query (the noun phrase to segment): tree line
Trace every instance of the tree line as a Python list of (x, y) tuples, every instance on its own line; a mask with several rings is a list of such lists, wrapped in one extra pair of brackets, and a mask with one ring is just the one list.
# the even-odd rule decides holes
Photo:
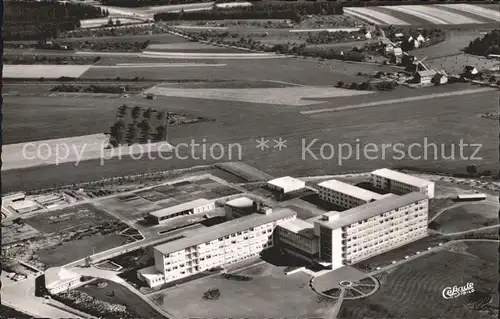
[(320, 1), (316, 2), (289, 2), (281, 1), (279, 2), (263, 2), (253, 3), (253, 5), (248, 7), (216, 8), (212, 10), (180, 12), (167, 12), (155, 14), (154, 17), (155, 21), (195, 20), (216, 20), (231, 19), (235, 20), (252, 19), (288, 19), (299, 22), (302, 16), (315, 14), (322, 15), (339, 15), (343, 14), (343, 6), (341, 3)]
[(477, 38), (469, 43), (471, 44), (466, 47), (465, 52), (471, 54), (477, 55), (486, 56), (490, 54), (500, 54), (500, 30), (494, 30), (484, 35), (482, 38)]
[(126, 105), (123, 105), (118, 108), (116, 122), (110, 127), (110, 144), (116, 147), (117, 146), (126, 144), (129, 145), (139, 143), (143, 144), (149, 141), (153, 142), (166, 141), (167, 139), (167, 129), (169, 114), (166, 112), (157, 111), (150, 108), (145, 109), (138, 106), (133, 107), (133, 108)]
[(104, 17), (108, 15), (108, 11), (88, 5), (71, 3), (45, 2), (25, 1), (17, 1), (13, 2), (5, 2), (3, 28), (3, 34), (4, 40), (36, 40), (45, 39), (58, 36), (60, 32), (71, 30), (79, 28), (81, 19), (87, 19)]

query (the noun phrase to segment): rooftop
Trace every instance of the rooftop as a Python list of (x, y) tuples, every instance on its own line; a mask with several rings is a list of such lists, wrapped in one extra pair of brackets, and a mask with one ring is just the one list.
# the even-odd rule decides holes
[(158, 272), (155, 267), (154, 265), (139, 270), (138, 273), (139, 273), (144, 277), (150, 280), (159, 279), (163, 279), (163, 274)]
[(296, 212), (287, 208), (277, 208), (272, 213), (265, 215), (256, 213), (229, 221), (213, 226), (199, 229), (199, 233), (192, 236), (183, 238), (156, 246), (155, 249), (164, 254), (166, 254), (174, 252), (209, 241), (238, 232), (242, 231), (287, 217), (295, 216)]
[(251, 199), (247, 197), (243, 196), (244, 197), (239, 197), (234, 199), (227, 202), (226, 201), (226, 205), (233, 207), (241, 208), (248, 207), (252, 207), (254, 203), (255, 202)]
[(29, 208), (37, 208), (38, 206), (34, 201), (27, 199), (23, 200), (10, 203), (9, 206), (16, 211)]
[(301, 188), (305, 186), (305, 182), (296, 178), (294, 178), (290, 176), (286, 176), (278, 178), (268, 181), (267, 183), (278, 187), (285, 188)]
[(75, 279), (81, 277), (77, 274), (65, 268), (61, 267), (53, 267), (46, 270), (44, 274), (45, 274), (45, 284), (46, 288), (51, 289), (67, 283)]
[(338, 218), (330, 222), (317, 221), (330, 229), (337, 229), (360, 221), (369, 218), (379, 215), (392, 210), (418, 201), (427, 199), (426, 195), (420, 192), (413, 192), (402, 196), (393, 195), (377, 201), (372, 202), (338, 213)]
[(298, 219), (294, 219), (285, 222), (279, 225), (280, 228), (283, 228), (293, 233), (301, 235), (308, 238), (313, 238), (314, 236), (314, 224), (311, 223), (304, 220)]
[(175, 213), (184, 211), (192, 209), (213, 203), (213, 201), (202, 198), (174, 206), (159, 210), (152, 212), (148, 214), (155, 217), (158, 217), (167, 216)]
[(390, 179), (398, 181), (402, 183), (408, 184), (420, 187), (426, 186), (432, 183), (432, 182), (427, 180), (416, 177), (385, 168), (381, 169), (379, 169), (372, 172), (372, 174), (384, 177)]
[(422, 71), (419, 71), (417, 72), (419, 76), (434, 76), (436, 73), (436, 71), (432, 70), (426, 70)]
[(325, 187), (325, 188), (340, 192), (347, 195), (367, 201), (372, 200), (372, 199), (376, 200), (383, 197), (383, 195), (346, 183), (333, 179), (318, 184), (318, 186)]

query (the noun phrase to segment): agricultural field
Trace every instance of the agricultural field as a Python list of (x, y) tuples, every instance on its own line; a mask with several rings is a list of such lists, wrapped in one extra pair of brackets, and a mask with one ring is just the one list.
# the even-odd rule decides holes
[[(210, 178), (210, 183), (201, 183), (200, 180), (185, 181), (180, 184), (167, 184), (148, 189), (135, 192), (133, 194), (104, 199), (95, 204), (102, 209), (119, 216), (121, 220), (128, 221), (134, 223), (142, 220), (145, 215), (150, 212), (167, 208), (187, 202), (202, 198), (209, 199), (213, 199), (238, 194), (240, 191), (230, 187), (220, 184)], [(194, 216), (188, 216), (185, 218), (175, 220), (184, 223), (190, 219), (197, 218)], [(167, 222), (168, 227), (176, 226)]]
[(48, 234), (56, 232), (67, 231), (71, 230), (75, 231), (93, 225), (108, 221), (113, 221), (116, 219), (111, 216), (89, 204), (83, 204), (63, 209), (39, 214), (38, 214), (25, 220), (26, 223), (41, 232)]
[(487, 8), (479, 6), (467, 4), (448, 4), (444, 5), (406, 5), (372, 7), (358, 7), (344, 8), (344, 13), (366, 22), (381, 25), (452, 25), (470, 25), (491, 24), (496, 22), (500, 22), (500, 15), (497, 11)]
[(3, 78), (6, 79), (11, 78), (15, 79), (20, 78), (28, 78), (37, 79), (41, 78), (52, 79), (57, 79), (61, 77), (65, 77), (78, 78), (90, 69), (90, 65), (50, 65), (46, 64), (42, 65), (32, 65), (34, 64), (24, 65), (20, 64), (12, 65), (6, 64), (3, 68)]
[[(440, 318), (494, 318), (498, 317), (497, 278), (497, 243), (477, 242), (455, 243), (448, 249), (425, 255), (409, 262), (400, 265), (387, 273), (377, 276), (382, 287), (373, 295), (365, 299), (354, 301), (344, 301), (338, 317), (358, 319), (370, 317), (375, 318), (427, 318), (431, 315)], [(469, 282), (473, 283), (475, 293), (448, 300), (442, 298), (443, 288), (464, 285)], [(475, 306), (476, 298), (483, 295), (487, 296), (484, 301)]]
[(286, 88), (233, 89), (176, 89), (157, 86), (144, 91), (147, 93), (152, 93), (159, 96), (177, 97), (203, 99), (256, 103), (290, 106), (301, 106), (322, 103), (318, 101), (311, 101), (311, 99), (318, 98), (327, 98), (340, 97), (374, 93), (366, 91), (356, 91), (344, 89), (323, 87), (316, 87), (298, 86)]
[[(494, 146), (497, 138), (488, 125), (476, 114), (495, 111), (496, 92), (481, 92), (452, 96), (431, 96), (423, 100), (410, 100), (385, 105), (381, 102), (378, 106), (334, 112), (303, 115), (297, 112), (304, 108), (308, 110), (328, 108), (337, 108), (347, 105), (400, 98), (406, 94), (404, 90), (397, 92), (370, 94), (365, 96), (325, 99), (321, 105), (305, 107), (287, 107), (262, 104), (199, 99), (169, 98), (168, 107), (161, 97), (156, 100), (134, 100), (134, 105), (146, 105), (156, 109), (166, 109), (206, 116), (217, 114), (216, 121), (201, 123), (194, 126), (178, 126), (170, 128), (169, 141), (172, 145), (187, 141), (186, 137), (204, 136), (210, 145), (214, 141), (224, 144), (239, 142), (243, 151), (241, 161), (275, 176), (284, 175), (307, 176), (349, 171), (364, 171), (375, 168), (396, 165), (410, 168), (418, 165), (420, 169), (441, 170), (448, 173), (464, 173), (467, 162), (459, 159), (453, 161), (430, 158), (419, 160), (417, 165), (412, 159), (391, 160), (391, 152), (386, 152), (386, 158), (375, 160), (345, 160), (339, 167), (337, 159), (325, 160), (305, 154), (308, 160), (302, 160), (301, 154), (302, 140), (307, 144), (317, 138), (316, 147), (322, 143), (348, 143), (358, 139), (363, 143), (406, 143), (423, 142), (423, 131), (430, 142), (449, 144), (453, 141), (459, 142), (466, 132), (466, 142), (483, 144), (479, 155), (484, 159), (493, 157), (498, 152)], [(4, 110), (4, 138), (6, 143), (14, 139), (27, 138), (27, 131), (32, 136), (55, 134), (67, 135), (76, 133), (75, 129), (104, 131), (110, 125), (108, 119), (114, 118), (116, 108), (122, 101), (103, 100), (99, 104), (89, 98), (20, 98), (6, 96), (4, 100), (7, 106)], [(18, 170), (4, 173), (4, 188), (11, 190), (29, 189), (38, 185), (49, 185), (59, 180), (58, 176), (64, 176), (63, 184), (84, 180), (95, 180), (108, 176), (114, 176), (143, 171), (142, 165), (146, 165), (150, 171), (166, 170), (165, 161), (160, 159), (153, 160), (145, 158), (138, 160), (124, 158), (105, 161), (107, 165), (97, 165), (100, 161), (85, 161), (76, 167), (71, 164), (58, 165), (56, 174), (53, 167), (47, 166), (33, 174), (31, 170)], [(256, 136), (276, 138), (280, 136), (288, 141), (288, 147), (280, 152), (263, 152), (255, 148)], [(188, 158), (183, 160), (170, 159), (168, 169), (173, 169), (217, 162), (209, 159), (202, 161)], [(38, 121), (33, 123), (34, 111), (41, 108), (46, 112)], [(495, 163), (483, 160), (482, 170), (493, 169)], [(424, 92), (446, 92), (450, 88), (436, 87)], [(66, 119), (71, 118), (71, 122), (53, 121), (52, 114)], [(238, 158), (225, 158), (218, 161), (238, 161)], [(466, 90), (466, 86), (457, 85), (455, 90)], [(432, 98), (434, 103), (421, 103)], [(470, 155), (475, 150), (469, 149), (465, 152)], [(317, 147), (313, 155), (319, 156)], [(51, 107), (56, 101), (59, 107)], [(33, 110), (32, 104), (39, 106)], [(257, 129), (254, 123), (260, 123)], [(472, 133), (470, 127), (476, 128)], [(393, 119), (389, 124), (388, 118)]]
[(478, 203), (474, 203), (466, 204), (446, 210), (429, 225), (430, 228), (444, 233), (455, 233), (499, 224), (498, 223), (498, 213), (499, 209), (495, 204)]
[(14, 246), (2, 251), (5, 256), (29, 263), (40, 269), (64, 265), (92, 254), (100, 252), (135, 241), (133, 237), (118, 234), (127, 228), (127, 225), (108, 215), (103, 211), (90, 204), (82, 204), (75, 206), (38, 214), (24, 220), (25, 224), (40, 232), (36, 238), (21, 242)]
[(11, 222), (3, 222), (1, 226), (1, 231), (2, 245), (6, 245), (38, 236), (40, 232), (29, 225), (25, 224), (18, 224)]
[[(319, 298), (309, 287), (310, 276), (301, 272), (287, 277), (284, 273), (285, 268), (266, 263), (258, 265), (236, 273), (237, 275), (250, 276), (251, 280), (246, 282), (224, 279), (219, 276), (209, 277), (186, 283), (179, 287), (152, 295), (150, 299), (162, 308), (176, 316), (196, 317), (200, 316), (213, 317), (247, 317), (251, 318), (278, 317), (322, 317), (326, 314), (327, 308), (321, 304)], [(204, 292), (214, 288), (220, 290), (220, 297), (215, 300), (206, 300), (202, 298)], [(186, 300), (193, 301), (189, 303), (182, 302)]]
[(114, 157), (129, 156), (137, 156), (146, 152), (151, 151), (155, 152), (159, 150), (163, 152), (168, 152), (172, 150), (173, 146), (164, 141), (151, 143), (147, 147), (144, 145), (123, 145), (113, 148), (108, 148), (109, 137), (106, 133), (65, 138), (4, 145), (2, 149), (4, 153), (3, 159), (2, 171), (48, 165), (59, 165), (63, 163), (74, 163), (78, 165), (80, 161), (99, 159), (103, 161)]
[(178, 43), (156, 44), (151, 44), (145, 49), (149, 52), (171, 52), (194, 53), (245, 53), (242, 50), (222, 47), (196, 42), (189, 42), (185, 43)]

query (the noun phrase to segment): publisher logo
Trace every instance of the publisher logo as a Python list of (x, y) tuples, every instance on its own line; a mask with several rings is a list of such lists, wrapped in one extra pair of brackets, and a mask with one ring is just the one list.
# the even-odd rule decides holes
[(446, 299), (454, 299), (464, 295), (469, 294), (474, 292), (474, 284), (470, 282), (463, 286), (459, 286), (447, 287), (443, 289), (442, 294), (443, 298)]

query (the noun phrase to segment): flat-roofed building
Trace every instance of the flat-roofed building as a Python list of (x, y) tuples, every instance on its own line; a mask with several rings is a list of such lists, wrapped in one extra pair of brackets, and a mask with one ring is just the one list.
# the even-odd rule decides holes
[(366, 259), (427, 236), (428, 206), (428, 198), (424, 193), (414, 192), (401, 196), (394, 195), (341, 212), (329, 212), (324, 214), (323, 218), (314, 222), (319, 231), (319, 255), (321, 259), (331, 264), (333, 270)]
[(243, 196), (227, 201), (224, 206), (225, 214), (228, 219), (232, 219), (237, 218), (251, 214), (257, 212), (257, 206), (253, 199)]
[(291, 177), (292, 176), (285, 176), (278, 178), (274, 179), (267, 182), (267, 187), (271, 189), (281, 193), (284, 195), (299, 191), (305, 188), (305, 182), (299, 179)]
[(24, 199), (24, 200), (15, 201), (10, 203), (9, 207), (16, 212), (21, 214), (31, 212), (41, 208), (33, 201), (28, 199)]
[[(270, 214), (253, 214), (206, 228), (199, 229), (195, 234), (154, 247), (155, 270), (164, 275), (164, 281), (159, 280), (156, 284), (174, 281), (206, 270), (231, 264), (259, 255), (264, 250), (274, 246), (274, 229), (283, 222), (296, 218), (296, 212), (287, 208), (280, 208), (275, 210)], [(146, 272), (151, 278), (151, 269)], [(138, 278), (146, 277), (142, 274), (138, 274)]]
[(150, 287), (155, 287), (164, 284), (165, 282), (164, 274), (157, 271), (155, 266), (153, 265), (154, 266), (147, 267), (137, 271), (137, 275), (138, 279), (143, 281)]
[(318, 256), (319, 248), (319, 239), (314, 233), (314, 224), (300, 219), (294, 219), (281, 223), (278, 227), (277, 232), (277, 236), (279, 243), (279, 247), (292, 254), (300, 258), (303, 258), (310, 261)]
[(430, 199), (434, 198), (435, 183), (424, 179), (385, 168), (376, 170), (371, 173), (371, 182), (374, 187), (391, 192), (392, 193), (401, 195), (413, 192), (421, 192), (427, 195)]
[(203, 214), (215, 209), (215, 201), (205, 199), (201, 198), (193, 201), (170, 207), (156, 211), (148, 213), (146, 218), (156, 224), (160, 224), (169, 220), (177, 217), (198, 214)]
[(54, 267), (46, 270), (44, 274), (45, 280), (45, 286), (50, 294), (56, 294), (62, 292), (67, 291), (81, 284), (80, 275), (62, 267)]
[(321, 199), (344, 208), (350, 208), (362, 205), (369, 202), (383, 198), (385, 196), (353, 185), (332, 179), (318, 184), (318, 194)]

